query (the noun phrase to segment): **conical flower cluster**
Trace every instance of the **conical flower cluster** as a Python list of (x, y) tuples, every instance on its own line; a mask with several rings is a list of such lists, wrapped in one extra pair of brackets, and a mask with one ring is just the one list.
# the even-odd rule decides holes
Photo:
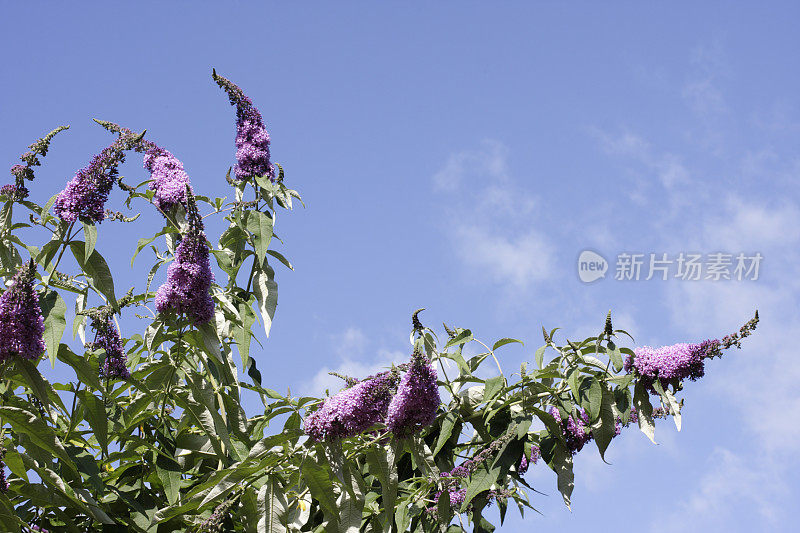
[(578, 408), (578, 417), (568, 416), (566, 420), (563, 419), (559, 410), (555, 407), (551, 407), (548, 412), (554, 417), (556, 421), (561, 427), (563, 436), (567, 444), (567, 448), (573, 455), (582, 449), (585, 444), (592, 439), (592, 434), (586, 431), (589, 421), (588, 416), (582, 408)]
[(436, 381), (437, 377), (435, 370), (426, 356), (416, 351), (412, 356), (411, 366), (401, 379), (398, 389), (389, 406), (386, 424), (393, 433), (400, 437), (408, 436), (429, 425), (434, 421), (437, 409), (441, 401)]
[(0, 361), (6, 360), (17, 357), (34, 360), (40, 357), (46, 348), (43, 339), (44, 323), (37, 293), (34, 289), (35, 267), (32, 260), (20, 268), (12, 280), (11, 286), (0, 297)]
[(326, 399), (321, 407), (305, 418), (305, 431), (314, 441), (335, 440), (355, 435), (385, 420), (393, 389), (397, 383), (397, 374), (393, 372), (385, 372), (359, 382)]
[(151, 174), (152, 181), (149, 186), (155, 193), (153, 200), (154, 204), (163, 212), (168, 212), (178, 205), (186, 205), (187, 197), (187, 186), (191, 194), (188, 176), (184, 169), (182, 162), (171, 153), (165, 149), (152, 145), (146, 152), (144, 156), (144, 166)]
[(57, 197), (54, 204), (55, 213), (63, 220), (69, 222), (74, 222), (79, 219), (88, 222), (99, 222), (105, 219), (104, 207), (118, 173), (117, 168), (124, 160), (125, 142), (120, 138), (95, 156), (89, 165), (78, 171), (73, 179), (68, 182), (65, 188)]
[(685, 379), (696, 380), (704, 376), (704, 365), (705, 359), (710, 352), (718, 349), (719, 341), (715, 340), (708, 340), (699, 344), (679, 343), (673, 345), (654, 348), (647, 346), (634, 348), (634, 355), (628, 357), (625, 362), (625, 370), (634, 373), (641, 378), (645, 386), (652, 391), (652, 383), (657, 379), (662, 380), (662, 385), (666, 386), (667, 382), (676, 381)]
[(167, 281), (158, 289), (155, 299), (156, 307), (159, 313), (173, 312), (186, 315), (193, 324), (207, 323), (214, 316), (214, 303), (210, 293), (211, 285), (214, 279), (209, 260), (209, 250), (202, 224), (194, 199), (190, 197), (187, 204), (188, 211), (189, 229), (176, 248), (174, 261), (170, 264), (167, 273)]
[(400, 378), (397, 369), (372, 376), (361, 381), (348, 382), (349, 387), (326, 399), (320, 408), (307, 416), (305, 422), (305, 432), (315, 440), (334, 440), (352, 436), (362, 432), (379, 423), (384, 423), (397, 437), (407, 437), (432, 423), (435, 419), (438, 406), (441, 402), (436, 381), (436, 373), (426, 357), (418, 353), (414, 353), (410, 364), (400, 365), (399, 369), (406, 369), (405, 374)]
[(127, 358), (124, 352), (119, 331), (110, 315), (93, 320), (92, 327), (96, 329), (97, 335), (96, 340), (93, 344), (95, 348), (104, 349), (106, 353), (104, 363), (100, 370), (102, 376), (109, 378), (129, 379), (130, 375), (127, 365)]
[(213, 77), (217, 84), (227, 92), (231, 105), (237, 106), (237, 132), (235, 140), (237, 150), (236, 154), (237, 162), (235, 169), (235, 175), (237, 179), (242, 180), (258, 176), (267, 176), (274, 180), (274, 168), (270, 161), (270, 137), (263, 122), (262, 116), (251, 100), (236, 84), (214, 72)]

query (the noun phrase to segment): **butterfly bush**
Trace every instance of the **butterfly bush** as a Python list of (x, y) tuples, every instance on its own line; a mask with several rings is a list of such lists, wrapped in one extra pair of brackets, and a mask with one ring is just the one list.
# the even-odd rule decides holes
[(12, 359), (17, 357), (32, 360), (38, 359), (45, 350), (45, 344), (43, 339), (44, 327), (44, 322), (39, 304), (39, 297), (34, 288), (35, 267), (32, 260), (20, 268), (11, 281), (11, 285), (0, 297), (0, 361)]
[(426, 356), (419, 352), (414, 352), (409, 369), (403, 376), (398, 386), (397, 392), (389, 403), (386, 425), (394, 434), (400, 437), (408, 436), (431, 424), (435, 418), (437, 409), (441, 402), (438, 387), (436, 382), (437, 376), (435, 370)]
[(397, 384), (398, 376), (391, 370), (363, 380), (326, 399), (318, 409), (307, 416), (305, 420), (305, 432), (316, 441), (341, 439), (355, 435), (385, 421), (392, 393)]
[(106, 354), (103, 365), (100, 370), (101, 375), (111, 379), (115, 378), (124, 379), (128, 379), (130, 375), (127, 365), (127, 358), (124, 352), (120, 334), (111, 316), (106, 315), (93, 320), (92, 326), (97, 331), (97, 337), (93, 344), (93, 348), (104, 349)]
[(105, 218), (105, 204), (111, 191), (118, 173), (118, 167), (125, 159), (125, 142), (120, 138), (95, 156), (87, 166), (79, 170), (57, 197), (54, 204), (55, 213), (63, 220), (72, 223), (79, 219), (86, 222), (102, 222)]
[(155, 145), (151, 145), (144, 155), (144, 166), (151, 174), (152, 181), (149, 188), (154, 191), (153, 202), (160, 211), (168, 212), (178, 205), (186, 205), (187, 199), (187, 191), (190, 195), (192, 190), (189, 184), (189, 178), (184, 169), (182, 162), (175, 157), (172, 153)]
[(235, 142), (237, 163), (235, 167), (235, 175), (238, 180), (244, 180), (254, 177), (266, 176), (274, 180), (274, 168), (270, 160), (270, 137), (263, 122), (262, 115), (240, 88), (228, 79), (218, 75), (214, 71), (214, 79), (221, 88), (227, 92), (231, 105), (235, 105), (237, 109), (236, 133)]
[(589, 418), (583, 408), (577, 408), (578, 416), (577, 418), (570, 415), (564, 420), (558, 408), (552, 406), (548, 411), (551, 415), (561, 427), (563, 436), (566, 442), (568, 451), (574, 455), (582, 449), (584, 445), (592, 439), (592, 435), (588, 431)]
[[(652, 439), (656, 419), (673, 417), (679, 427), (683, 381), (702, 378), (709, 362), (753, 332), (759, 314), (733, 334), (697, 343), (680, 343), (658, 348), (616, 346), (621, 330), (614, 330), (610, 312), (598, 336), (559, 345), (545, 329), (544, 342), (513, 374), (504, 375), (496, 351), (516, 340), (503, 338), (490, 347), (474, 338), (471, 330), (445, 327), (446, 344), (413, 313), (410, 360), (363, 379), (344, 376), (345, 388), (324, 399), (284, 395), (262, 384), (262, 371), (278, 358), (266, 345), (277, 304), (276, 260), (292, 268), (274, 244), (284, 242), (273, 233), (278, 208), (289, 210), (298, 193), (286, 187), (281, 166), (271, 161), (270, 138), (260, 113), (237, 85), (213, 71), (213, 78), (236, 108), (235, 164), (234, 199), (196, 194), (181, 161), (165, 148), (113, 122), (96, 121), (117, 138), (71, 178), (49, 208), (36, 205), (38, 188), (27, 187), (59, 128), (33, 143), (10, 170), (15, 182), (0, 187), (0, 271), (7, 285), (0, 295), (0, 423), (0, 531), (321, 531), (444, 531), (493, 530), (482, 510), (496, 502), (502, 517), (511, 498), (521, 510), (530, 506), (524, 476), (533, 463), (550, 468), (565, 504), (571, 505), (574, 456), (596, 446), (601, 456), (626, 426), (637, 425)], [(127, 223), (149, 214), (163, 224), (152, 237), (139, 239), (133, 259), (151, 254), (151, 269), (121, 298), (105, 257), (121, 243), (98, 238), (96, 222)], [(46, 351), (59, 376), (70, 366), (71, 381), (51, 384), (35, 365)], [(133, 155), (142, 155), (142, 167), (132, 186), (120, 174), (120, 164)], [(104, 208), (115, 185), (121, 189), (127, 214)], [(82, 345), (68, 338), (68, 320), (84, 342), (88, 325), (95, 337)], [(245, 390), (262, 400), (254, 415), (243, 402)], [(218, 239), (207, 240), (204, 219), (210, 228), (225, 228)], [(124, 309), (131, 307), (143, 328), (123, 338), (136, 322)], [(439, 516), (439, 501), (446, 494), (451, 506), (447, 516)], [(27, 234), (48, 235), (48, 242), (24, 243)], [(154, 291), (151, 284), (164, 268), (167, 280)], [(500, 375), (488, 376), (486, 361), (495, 361)], [(127, 318), (122, 333), (115, 317)]]
[(210, 293), (211, 287), (214, 277), (210, 267), (209, 252), (202, 221), (197, 211), (196, 205), (190, 198), (188, 215), (189, 223), (188, 232), (182, 238), (175, 251), (175, 258), (168, 268), (166, 282), (159, 287), (155, 299), (156, 307), (159, 313), (170, 313), (185, 314), (192, 324), (201, 324), (209, 322), (214, 315), (215, 305)]

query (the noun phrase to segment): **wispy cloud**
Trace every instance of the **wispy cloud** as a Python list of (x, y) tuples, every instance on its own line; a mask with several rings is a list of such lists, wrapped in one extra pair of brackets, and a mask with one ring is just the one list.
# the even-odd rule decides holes
[(305, 395), (324, 396), (326, 389), (332, 394), (343, 388), (344, 384), (340, 378), (330, 375), (330, 371), (359, 379), (390, 368), (392, 364), (404, 363), (410, 354), (397, 350), (392, 350), (382, 347), (371, 351), (370, 347), (375, 344), (360, 328), (350, 327), (345, 330), (331, 337), (332, 351), (337, 354), (339, 359), (335, 364), (319, 369), (314, 376), (299, 386), (300, 393)]
[(485, 140), (477, 149), (461, 151), (451, 155), (440, 171), (433, 176), (434, 189), (446, 196), (449, 207), (446, 213), (445, 230), (452, 246), (461, 263), (480, 276), (508, 289), (526, 289), (530, 284), (547, 279), (552, 272), (554, 248), (546, 234), (535, 226), (535, 208), (539, 202), (535, 196), (517, 186), (509, 173), (508, 159), (509, 149), (499, 141)]

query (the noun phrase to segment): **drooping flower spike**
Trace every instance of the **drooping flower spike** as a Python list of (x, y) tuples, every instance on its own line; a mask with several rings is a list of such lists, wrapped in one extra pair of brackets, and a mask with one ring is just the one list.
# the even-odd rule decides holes
[(307, 416), (304, 425), (305, 432), (315, 441), (336, 440), (356, 435), (385, 420), (392, 393), (399, 379), (396, 371), (388, 371), (363, 380), (326, 399), (320, 408)]
[(105, 212), (104, 207), (118, 174), (118, 166), (125, 160), (125, 151), (134, 148), (141, 139), (141, 135), (130, 134), (121, 136), (110, 145), (97, 154), (87, 166), (78, 171), (73, 179), (68, 182), (64, 190), (58, 195), (54, 204), (55, 213), (63, 220), (67, 222), (74, 222), (80, 220), (87, 222), (100, 222), (105, 219)]
[(37, 293), (34, 288), (35, 272), (35, 266), (33, 260), (22, 265), (12, 279), (11, 285), (0, 297), (0, 362), (17, 357), (30, 360), (38, 359), (45, 352), (45, 344), (43, 339), (44, 323)]
[(270, 137), (263, 122), (262, 116), (249, 97), (235, 84), (226, 78), (218, 75), (214, 69), (212, 76), (216, 83), (228, 94), (231, 105), (235, 105), (237, 109), (237, 131), (235, 139), (237, 163), (235, 167), (235, 175), (238, 180), (245, 180), (253, 177), (268, 176), (270, 180), (275, 180), (275, 171), (270, 159)]

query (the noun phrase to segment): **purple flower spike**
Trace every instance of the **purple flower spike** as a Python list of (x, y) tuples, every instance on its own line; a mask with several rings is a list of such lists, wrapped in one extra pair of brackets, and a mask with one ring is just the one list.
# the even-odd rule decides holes
[(32, 360), (38, 359), (45, 350), (45, 344), (43, 340), (44, 323), (39, 304), (38, 295), (34, 289), (34, 277), (35, 267), (32, 260), (20, 268), (12, 280), (11, 287), (0, 296), (0, 361), (6, 360), (16, 357)]
[(396, 394), (389, 405), (386, 424), (393, 433), (399, 437), (406, 437), (431, 424), (434, 420), (441, 401), (436, 380), (438, 375), (426, 356), (416, 352), (412, 356), (410, 367), (401, 380)]
[(93, 158), (89, 165), (78, 171), (73, 179), (68, 182), (65, 188), (57, 197), (54, 204), (55, 213), (63, 220), (71, 223), (79, 219), (88, 222), (101, 222), (105, 217), (104, 207), (118, 173), (117, 168), (124, 160), (124, 149), (129, 148), (124, 140), (120, 138)]
[(556, 421), (561, 427), (568, 449), (573, 455), (581, 450), (586, 443), (592, 439), (591, 433), (588, 433), (585, 429), (589, 422), (586, 412), (581, 408), (578, 409), (579, 416), (577, 420), (572, 416), (568, 416), (566, 421), (563, 420), (559, 411), (556, 407), (551, 407), (548, 412), (554, 417)]
[(274, 168), (270, 161), (270, 136), (266, 129), (261, 115), (250, 98), (246, 96), (238, 86), (229, 80), (219, 75), (214, 70), (213, 77), (217, 84), (227, 92), (231, 105), (237, 106), (237, 133), (235, 138), (237, 163), (235, 169), (236, 179), (243, 180), (259, 176), (268, 176), (270, 180), (275, 180)]
[(151, 174), (153, 180), (150, 184), (150, 189), (156, 191), (153, 200), (156, 206), (163, 212), (167, 212), (179, 204), (186, 206), (187, 194), (187, 185), (190, 192), (189, 179), (181, 161), (168, 151), (154, 145), (146, 151), (144, 158), (144, 166)]
[(114, 378), (127, 379), (131, 376), (127, 367), (127, 358), (124, 352), (119, 332), (111, 317), (108, 316), (102, 319), (95, 319), (92, 324), (97, 332), (97, 340), (93, 344), (95, 348), (105, 349), (106, 354), (105, 361), (100, 371), (102, 375), (110, 379)]
[(188, 203), (189, 230), (176, 248), (174, 261), (170, 265), (167, 272), (167, 280), (158, 290), (155, 297), (156, 307), (159, 313), (175, 312), (186, 315), (193, 324), (207, 323), (214, 315), (214, 304), (210, 291), (214, 277), (210, 267), (209, 252), (205, 234), (202, 230), (202, 222), (193, 199), (190, 197)]
[[(626, 371), (634, 373), (642, 378), (642, 382), (649, 390), (653, 390), (652, 384), (656, 378), (665, 381), (676, 381), (685, 379), (696, 380), (704, 376), (704, 359), (718, 347), (720, 341), (714, 340), (706, 340), (699, 344), (679, 343), (673, 345), (654, 348), (647, 346), (634, 348), (634, 355), (628, 357), (625, 363)], [(661, 384), (666, 386), (666, 382)]]
[(358, 434), (383, 421), (387, 414), (392, 391), (397, 382), (397, 375), (393, 372), (385, 372), (374, 377), (366, 379), (326, 399), (320, 408), (306, 417), (304, 427), (307, 434), (316, 441), (341, 439)]

